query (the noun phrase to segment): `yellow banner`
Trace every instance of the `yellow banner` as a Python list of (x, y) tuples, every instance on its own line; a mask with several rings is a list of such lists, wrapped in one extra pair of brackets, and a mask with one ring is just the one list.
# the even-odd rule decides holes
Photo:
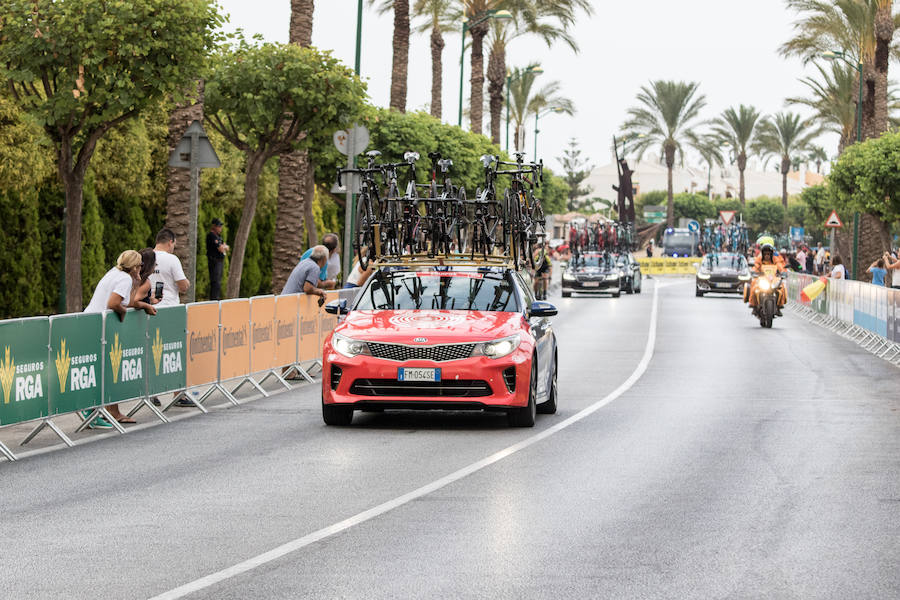
[(655, 257), (651, 258), (641, 257), (636, 260), (641, 266), (641, 272), (645, 275), (672, 274), (696, 274), (702, 259), (701, 257)]

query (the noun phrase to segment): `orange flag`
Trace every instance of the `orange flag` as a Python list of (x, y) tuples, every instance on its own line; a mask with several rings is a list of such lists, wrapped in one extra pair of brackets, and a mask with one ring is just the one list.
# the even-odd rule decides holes
[(820, 279), (804, 287), (801, 293), (801, 302), (810, 302), (820, 295), (825, 290), (827, 282), (827, 277), (821, 277)]

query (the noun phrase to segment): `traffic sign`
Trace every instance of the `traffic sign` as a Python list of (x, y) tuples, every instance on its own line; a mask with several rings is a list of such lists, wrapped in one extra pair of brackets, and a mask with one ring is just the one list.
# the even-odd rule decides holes
[(843, 224), (834, 209), (825, 224), (825, 227), (836, 228), (842, 228)]
[(687, 225), (688, 230), (691, 232), (699, 232), (700, 228), (700, 224), (695, 220), (690, 220)]
[(370, 140), (369, 131), (364, 127), (356, 125), (349, 129), (336, 131), (333, 135), (334, 144), (338, 151), (347, 156), (351, 155), (355, 156), (363, 152), (368, 146)]
[(718, 212), (722, 220), (724, 225), (729, 225), (733, 219), (736, 213), (737, 212), (732, 210), (730, 211), (722, 210)]

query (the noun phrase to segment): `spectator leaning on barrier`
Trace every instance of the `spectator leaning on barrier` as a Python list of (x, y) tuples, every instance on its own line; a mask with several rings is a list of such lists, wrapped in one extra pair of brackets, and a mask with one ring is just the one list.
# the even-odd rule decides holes
[(833, 266), (830, 275), (831, 278), (838, 279), (846, 279), (846, 270), (839, 255), (834, 255), (832, 264)]
[[(142, 264), (142, 255), (134, 250), (126, 250), (119, 255), (116, 266), (109, 270), (97, 284), (90, 302), (84, 310), (85, 313), (102, 313), (107, 309), (112, 310), (118, 317), (120, 321), (124, 321), (128, 305), (145, 310), (150, 315), (156, 314), (156, 308), (140, 299), (135, 299), (135, 295), (139, 287)], [(117, 404), (111, 404), (106, 407), (111, 416), (121, 423), (133, 423), (134, 421), (121, 414)], [(112, 426), (101, 417), (97, 417), (89, 427), (94, 428), (111, 428)], [(85, 418), (89, 415), (91, 411), (83, 411)]]
[(804, 247), (800, 247), (798, 251), (796, 252), (795, 257), (799, 267), (799, 271), (806, 272), (806, 257), (807, 255)]
[(289, 277), (282, 292), (284, 294), (302, 293), (319, 296), (318, 305), (323, 306), (326, 294), (320, 286), (319, 272), (327, 265), (329, 249), (323, 245), (318, 245), (309, 250), (309, 258), (303, 258), (295, 267)]
[(156, 264), (156, 256), (154, 248), (145, 248), (140, 251), (142, 263), (140, 273), (133, 292), (132, 304), (136, 301), (140, 301), (150, 305), (159, 303), (162, 293), (161, 286), (157, 295), (149, 278), (155, 270)]
[(176, 237), (173, 231), (164, 227), (157, 235), (155, 249), (157, 266), (154, 272), (150, 277), (155, 289), (156, 284), (160, 282), (163, 284), (163, 293), (160, 303), (161, 307), (177, 305), (181, 302), (179, 294), (184, 292), (189, 288), (190, 284), (184, 273), (179, 258), (173, 254), (176, 243)]
[(894, 255), (885, 252), (883, 256), (886, 269), (891, 271), (891, 288), (900, 289), (900, 260)]
[(224, 263), (225, 255), (229, 247), (224, 241), (221, 235), (223, 228), (223, 222), (217, 218), (214, 218), (211, 223), (210, 231), (208, 232), (206, 240), (206, 251), (208, 264), (209, 278), (209, 300), (220, 300), (222, 296), (221, 291), (221, 285), (224, 269)]
[(882, 257), (873, 262), (867, 270), (867, 272), (872, 274), (872, 284), (874, 285), (885, 286), (885, 277), (887, 273), (885, 266), (885, 261)]
[[(327, 264), (320, 269), (320, 273), (318, 287), (324, 289), (334, 289), (337, 285), (336, 280), (341, 271), (341, 262), (339, 238), (336, 233), (329, 233), (322, 237), (322, 245), (327, 249), (328, 253)], [(302, 253), (301, 260), (309, 258), (313, 249), (311, 248)]]
[[(374, 263), (370, 261), (365, 270), (361, 269), (359, 258), (357, 257), (354, 262), (349, 274), (348, 279), (344, 286), (345, 289), (361, 287), (375, 271)], [(360, 254), (364, 256), (368, 253), (368, 246), (363, 246), (360, 250)]]

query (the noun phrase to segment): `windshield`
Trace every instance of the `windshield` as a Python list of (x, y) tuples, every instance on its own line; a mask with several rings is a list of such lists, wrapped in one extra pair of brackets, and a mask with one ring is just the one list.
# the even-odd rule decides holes
[(611, 259), (598, 254), (594, 254), (592, 255), (584, 255), (580, 256), (575, 264), (576, 267), (596, 267), (611, 268)]
[(739, 254), (729, 253), (721, 253), (717, 254), (708, 254), (703, 261), (703, 268), (707, 270), (713, 270), (717, 268), (722, 268), (738, 270), (746, 270), (748, 267), (745, 257)]
[(678, 233), (666, 235), (664, 244), (667, 246), (691, 246), (694, 240), (692, 235), (685, 233)]
[(514, 287), (510, 279), (499, 273), (447, 272), (399, 272), (389, 273), (381, 271), (371, 278), (366, 290), (360, 296), (355, 310), (398, 310), (411, 309), (466, 310), (497, 312), (517, 312), (518, 306)]

